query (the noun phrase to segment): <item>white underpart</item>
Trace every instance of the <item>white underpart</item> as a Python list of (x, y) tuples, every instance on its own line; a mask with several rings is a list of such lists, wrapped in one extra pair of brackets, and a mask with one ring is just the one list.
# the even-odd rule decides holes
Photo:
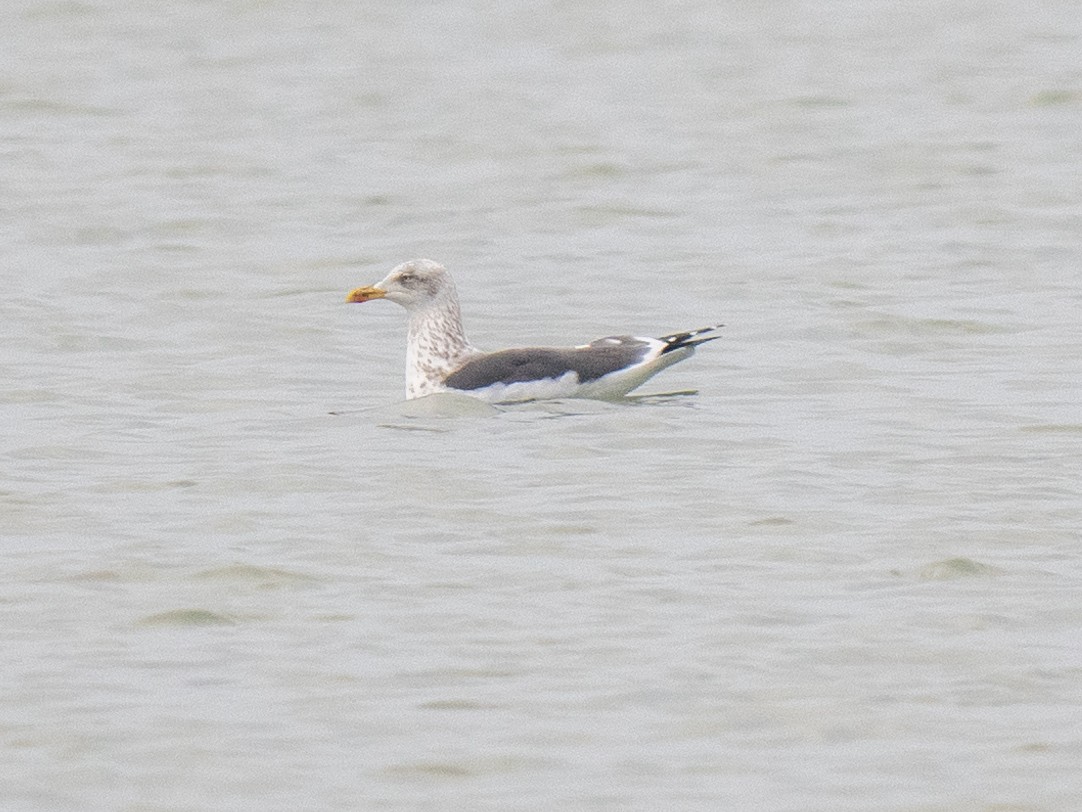
[(536, 400), (548, 400), (575, 397), (580, 388), (577, 373), (570, 371), (557, 378), (552, 378), (510, 383), (509, 384), (499, 383), (476, 389), (464, 390), (442, 387), (439, 391), (462, 393), (492, 403), (512, 403)]

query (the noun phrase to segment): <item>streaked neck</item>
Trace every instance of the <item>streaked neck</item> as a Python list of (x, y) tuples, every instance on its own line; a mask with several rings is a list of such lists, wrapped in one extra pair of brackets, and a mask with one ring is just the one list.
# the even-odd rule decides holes
[(462, 325), (458, 303), (452, 298), (442, 298), (422, 310), (410, 313), (407, 343), (407, 363), (406, 378), (407, 398), (416, 398), (442, 389), (442, 380), (459, 365), (464, 357), (476, 352), (466, 337)]

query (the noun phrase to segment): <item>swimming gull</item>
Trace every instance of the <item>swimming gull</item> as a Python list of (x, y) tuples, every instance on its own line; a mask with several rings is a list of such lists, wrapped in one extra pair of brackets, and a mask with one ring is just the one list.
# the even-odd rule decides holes
[(712, 334), (722, 324), (655, 338), (610, 335), (580, 346), (564, 348), (528, 347), (485, 353), (473, 346), (464, 335), (456, 289), (447, 269), (432, 260), (418, 259), (399, 265), (374, 286), (356, 288), (348, 294), (346, 302), (357, 303), (384, 298), (405, 307), (408, 315), (406, 382), (407, 400), (439, 392), (455, 392), (480, 398), (494, 404), (569, 397), (604, 399), (620, 398), (663, 369), (694, 354), (696, 346), (720, 337)]

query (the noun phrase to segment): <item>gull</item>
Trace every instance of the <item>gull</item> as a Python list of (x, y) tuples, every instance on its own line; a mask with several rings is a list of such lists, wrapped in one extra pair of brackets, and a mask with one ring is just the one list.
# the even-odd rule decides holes
[(619, 399), (665, 368), (693, 355), (697, 346), (720, 337), (713, 334), (722, 324), (653, 338), (624, 335), (599, 338), (587, 344), (571, 347), (523, 347), (485, 353), (471, 344), (464, 333), (456, 288), (448, 271), (436, 261), (418, 258), (396, 266), (383, 280), (374, 285), (351, 290), (345, 301), (356, 304), (384, 298), (405, 308), (408, 318), (406, 374), (406, 399), (414, 399), (441, 392), (452, 392), (472, 396), (491, 403), (507, 403), (564, 398)]

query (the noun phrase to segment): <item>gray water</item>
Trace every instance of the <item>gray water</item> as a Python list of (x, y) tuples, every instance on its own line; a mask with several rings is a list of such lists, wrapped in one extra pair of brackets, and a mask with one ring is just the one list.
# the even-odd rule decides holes
[[(0, 806), (6, 810), (1073, 810), (1082, 806), (1082, 217), (1082, 16), (1071, 0), (958, 2), (413, 3), (7, 0), (0, 9), (0, 371), (0, 561)], [(416, 255), (442, 260), (456, 275), (472, 340), (484, 347), (581, 342), (612, 333), (658, 334), (725, 321), (723, 336), (643, 389), (699, 393), (621, 403), (557, 402), (498, 409), (403, 401), (404, 317), (392, 304), (345, 305), (344, 293)]]

